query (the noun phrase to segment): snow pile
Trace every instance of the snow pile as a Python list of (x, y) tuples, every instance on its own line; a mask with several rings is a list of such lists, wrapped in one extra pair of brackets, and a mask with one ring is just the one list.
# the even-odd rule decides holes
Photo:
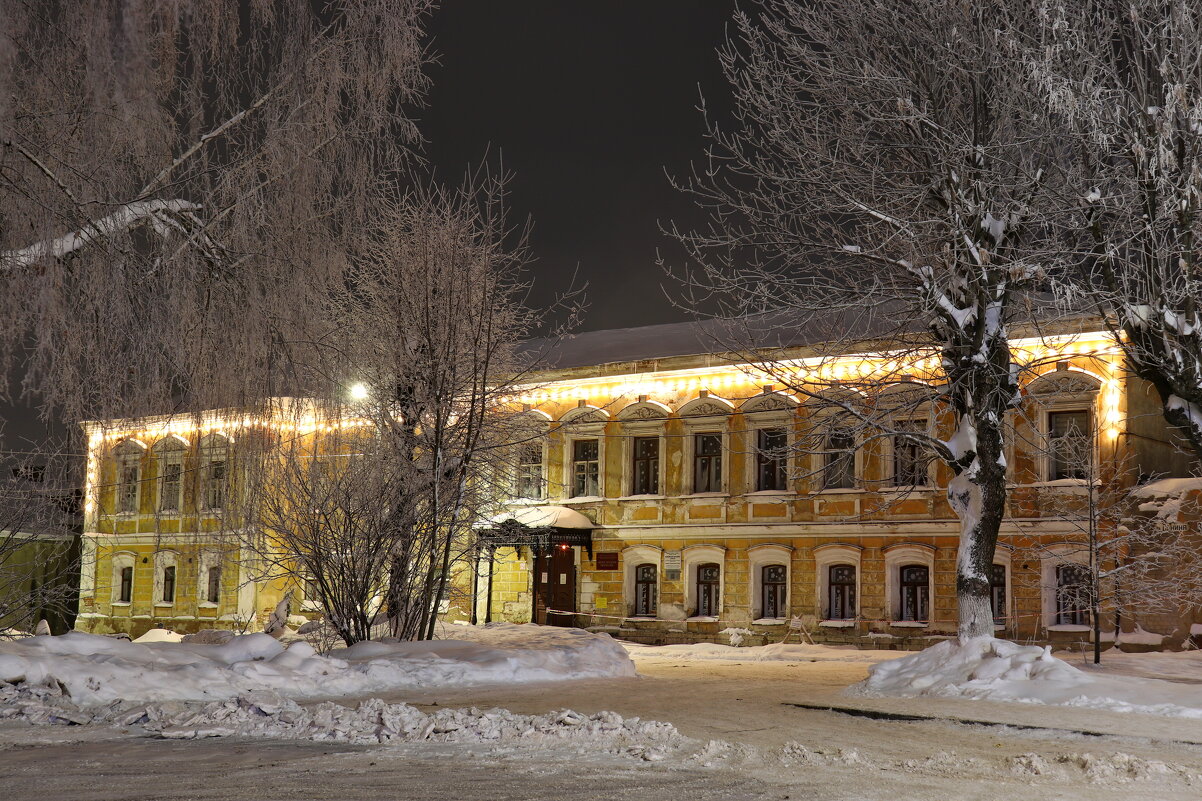
[(1183, 501), (1189, 493), (1202, 489), (1202, 478), (1171, 478), (1155, 481), (1133, 489), (1130, 494), (1132, 498), (1143, 500), (1138, 509), (1142, 512), (1156, 514), (1157, 518), (1164, 520), (1176, 519), (1181, 509)]
[(308, 708), (269, 692), (250, 697), (203, 703), (171, 702), (141, 704), (119, 700), (102, 707), (80, 708), (56, 687), (17, 687), (0, 685), (0, 719), (16, 719), (31, 723), (72, 724), (101, 723), (125, 727), (136, 726), (166, 738), (185, 739), (218, 736), (242, 736), (364, 744), (430, 741), (464, 743), (582, 740), (637, 750), (640, 755), (653, 754), (653, 749), (679, 745), (686, 741), (671, 724), (622, 717), (610, 711), (587, 716), (567, 709), (540, 715), (519, 715), (504, 710), (442, 709), (428, 714), (408, 704), (391, 704), (378, 699), (366, 700), (354, 708), (325, 701)]
[(633, 655), (639, 657), (659, 657), (677, 659), (753, 661), (758, 662), (826, 662), (875, 663), (887, 660), (894, 660), (909, 653), (904, 651), (874, 650), (862, 650), (852, 646), (777, 643), (760, 646), (739, 647), (710, 643), (703, 643), (657, 646), (644, 646), (625, 642), (626, 649)]
[(1050, 647), (1026, 646), (986, 637), (961, 642), (953, 640), (945, 641), (918, 653), (871, 667), (869, 678), (845, 690), (849, 695), (876, 696), (938, 696), (1085, 707), (1105, 710), (1202, 719), (1202, 688), (1151, 679), (1090, 675), (1052, 656)]
[(59, 687), (80, 707), (100, 706), (120, 700), (155, 701), (203, 701), (233, 699), (271, 690), (283, 697), (304, 700), (367, 695), (429, 687), (532, 682), (599, 677), (635, 676), (634, 666), (623, 647), (607, 635), (566, 628), (497, 624), (470, 633), (477, 641), (443, 640), (420, 642), (365, 642), (321, 656), (305, 641), (286, 645), (264, 633), (236, 636), (224, 644), (160, 642), (137, 643), (77, 632), (55, 637), (39, 637), (0, 643), (0, 686)]

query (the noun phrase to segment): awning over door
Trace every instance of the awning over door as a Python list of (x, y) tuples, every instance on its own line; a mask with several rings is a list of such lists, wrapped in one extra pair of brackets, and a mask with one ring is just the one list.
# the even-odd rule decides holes
[(595, 524), (580, 512), (561, 506), (548, 505), (524, 507), (506, 512), (482, 523), (476, 531), (481, 544), (491, 548), (504, 547), (528, 547), (536, 551), (544, 551), (561, 545), (585, 547), (591, 558), (592, 552), (592, 534)]

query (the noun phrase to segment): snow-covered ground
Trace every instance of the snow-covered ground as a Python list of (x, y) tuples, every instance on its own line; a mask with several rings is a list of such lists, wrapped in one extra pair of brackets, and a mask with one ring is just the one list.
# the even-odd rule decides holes
[(790, 662), (842, 662), (871, 664), (899, 658), (910, 652), (882, 650), (863, 650), (850, 646), (778, 643), (759, 646), (740, 647), (710, 643), (703, 643), (657, 646), (648, 646), (631, 643), (623, 643), (632, 654), (643, 653), (663, 658), (670, 658), (706, 660), (727, 660), (753, 662), (769, 661)]
[[(1069, 706), (1174, 717), (1202, 719), (1202, 687), (1152, 678), (1101, 672), (1086, 672), (1051, 654), (1050, 648), (1020, 645), (1002, 640), (982, 638), (962, 644), (954, 640), (945, 641), (920, 652), (873, 666), (867, 679), (847, 690), (847, 694), (871, 697), (892, 696), (938, 696)], [(1123, 655), (1128, 664), (1150, 655)]]
[(606, 635), (565, 628), (495, 624), (485, 627), (454, 627), (457, 638), (411, 643), (365, 642), (321, 656), (306, 642), (298, 641), (286, 646), (265, 633), (236, 636), (223, 645), (182, 642), (132, 642), (80, 632), (0, 642), (0, 687), (56, 687), (78, 707), (94, 707), (117, 701), (206, 701), (265, 696), (271, 699), (309, 700), (369, 696), (408, 688), (534, 682), (635, 675), (634, 665), (620, 644)]

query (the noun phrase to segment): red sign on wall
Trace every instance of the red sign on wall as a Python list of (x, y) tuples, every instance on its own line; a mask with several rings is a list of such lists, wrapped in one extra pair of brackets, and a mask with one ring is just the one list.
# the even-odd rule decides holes
[(618, 570), (618, 552), (597, 552), (595, 561), (597, 570), (606, 571), (614, 571)]

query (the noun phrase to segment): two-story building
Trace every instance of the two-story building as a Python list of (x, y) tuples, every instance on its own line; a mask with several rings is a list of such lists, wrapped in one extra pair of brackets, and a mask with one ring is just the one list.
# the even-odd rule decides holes
[[(934, 357), (860, 351), (832, 358), (808, 344), (782, 342), (772, 358), (788, 367), (794, 389), (812, 380), (813, 392), (794, 392), (763, 370), (715, 350), (691, 323), (579, 334), (546, 349), (547, 367), (518, 399), (533, 435), (518, 448), (510, 511), (480, 525), (476, 564), (459, 564), (447, 616), (458, 619), (550, 622), (593, 627), (652, 643), (712, 639), (731, 627), (774, 642), (799, 625), (815, 639), (909, 646), (956, 630), (955, 569), (959, 524), (944, 495), (951, 473), (903, 433), (916, 430), (946, 437), (949, 422), (934, 383)], [(80, 626), (100, 631), (241, 626), (270, 609), (293, 586), (256, 580), (248, 557), (218, 533), (237, 529), (235, 472), (230, 468), (240, 440), (283, 425), (302, 435), (344, 423), (269, 412), (253, 416), (217, 411), (189, 418), (127, 421), (90, 426)], [(1023, 404), (1010, 420), (1012, 490), (992, 572), (995, 621), (1002, 637), (1041, 640), (1088, 639), (1088, 551), (1083, 548), (1100, 487), (1188, 473), (1149, 389), (1122, 371), (1120, 352), (1104, 332), (1086, 327), (1053, 335), (1017, 337), (1012, 344), (1017, 357), (1031, 365), (1022, 377)], [(896, 412), (883, 436), (850, 426), (822, 399), (831, 394)]]

